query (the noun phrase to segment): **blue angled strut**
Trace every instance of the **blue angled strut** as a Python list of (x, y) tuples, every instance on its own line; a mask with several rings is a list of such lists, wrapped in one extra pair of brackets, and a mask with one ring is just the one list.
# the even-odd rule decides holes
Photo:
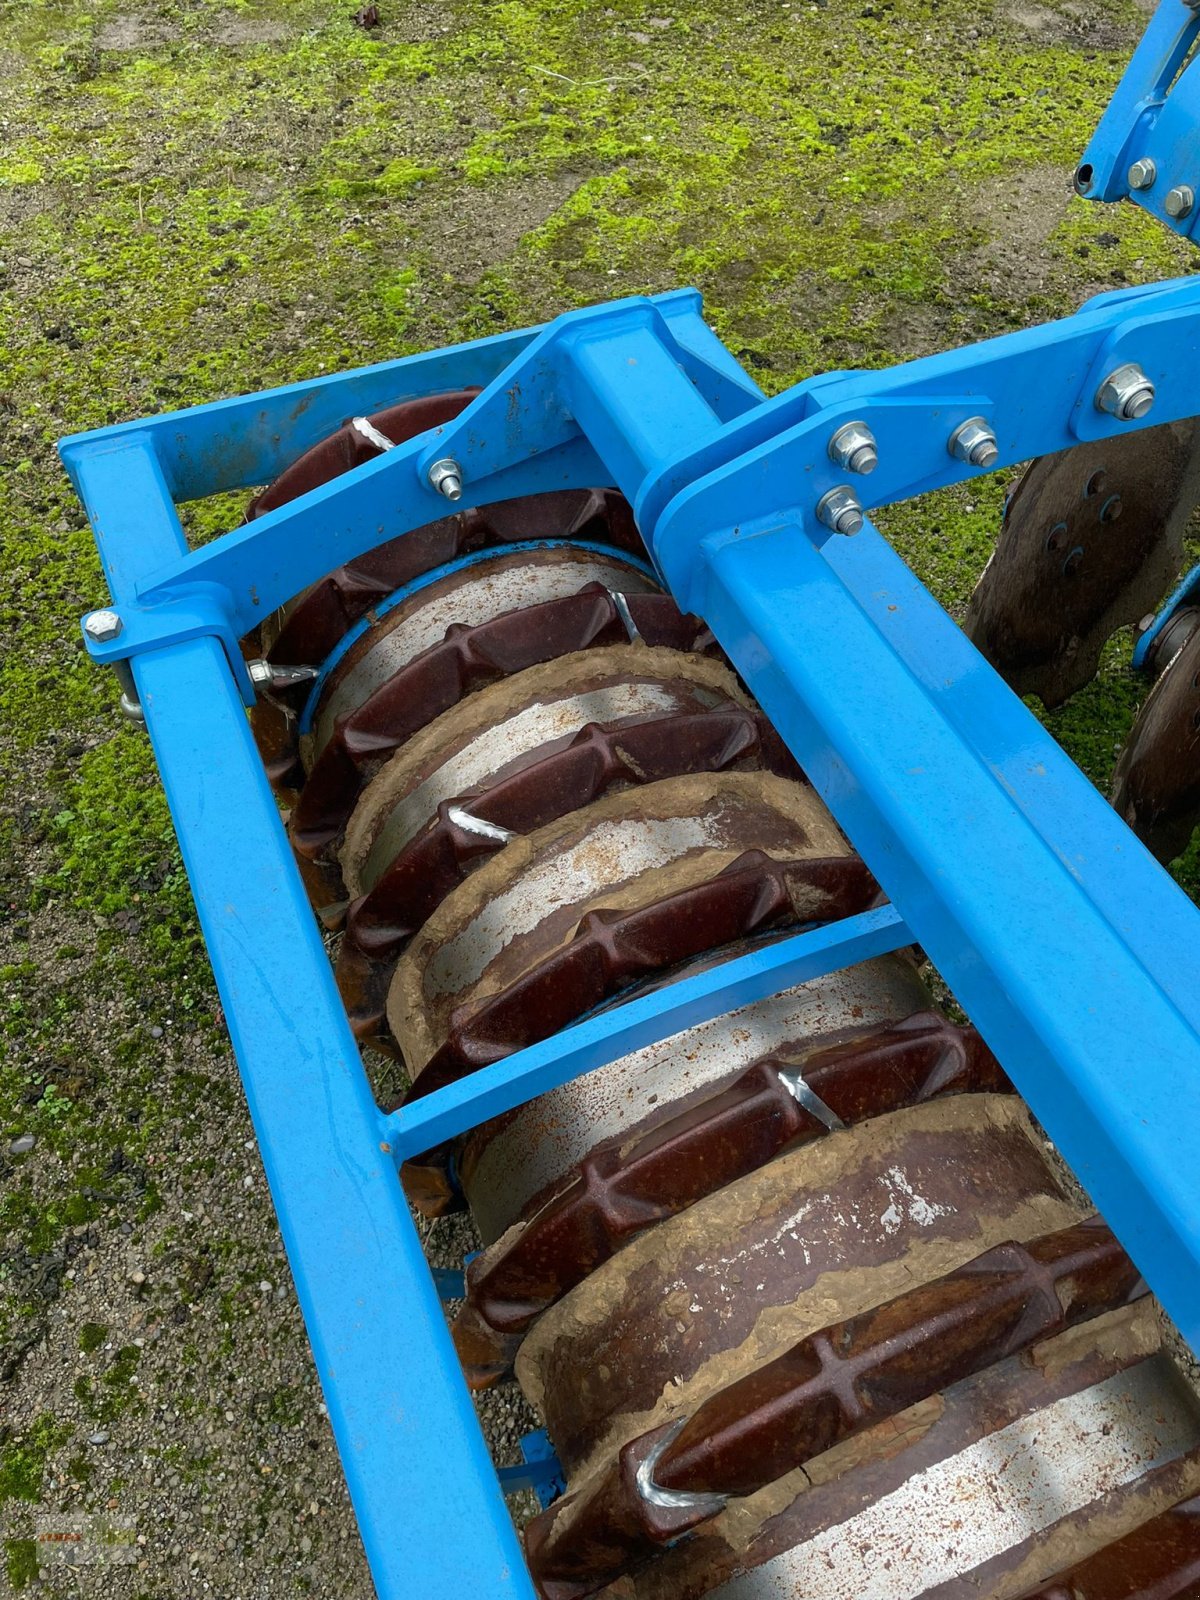
[[(704, 324), (694, 292), (617, 302), (526, 331), (71, 438), (60, 450), (94, 526), (120, 627), (88, 647), (99, 662), (128, 662), (172, 808), (376, 1586), (383, 1597), (531, 1596), (532, 1590), (396, 1174), (402, 1160), (619, 1056), (751, 1000), (916, 940), (929, 954), (1188, 1339), (1200, 1346), (1200, 1172), (1194, 1128), (1200, 1097), (1200, 915), (873, 529), (842, 537), (868, 510), (980, 473), (961, 443), (968, 422), (994, 467), (1197, 412), (1200, 280), (1104, 295), (1064, 321), (882, 372), (825, 374), (768, 402)], [(653, 562), (680, 605), (702, 615), (887, 893), (890, 906), (771, 945), (605, 1012), (386, 1116), (376, 1107), (244, 713), (255, 692), (237, 641), (290, 595), (377, 544), (446, 514), (435, 486), (449, 462), (462, 485), (462, 509), (553, 488), (617, 486), (631, 501)], [(466, 385), (483, 389), (459, 416), (193, 552), (187, 546), (174, 503), (268, 480), (349, 417)], [(878, 470), (851, 483), (829, 451), (834, 434), (852, 420), (875, 436)], [(1110, 377), (1132, 367), (1154, 391), (1150, 413), (1123, 417)]]

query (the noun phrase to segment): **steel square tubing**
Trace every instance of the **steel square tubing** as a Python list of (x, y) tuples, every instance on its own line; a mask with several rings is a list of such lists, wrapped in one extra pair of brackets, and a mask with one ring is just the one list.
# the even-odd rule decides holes
[[(132, 666), (209, 950), (302, 1310), (376, 1588), (383, 1600), (420, 1595), (455, 1600), (471, 1590), (506, 1600), (533, 1600), (532, 1585), (453, 1350), (436, 1289), (384, 1143), (378, 1112), (222, 645), (213, 637), (197, 637), (140, 655)], [(186, 548), (154, 451), (132, 432), (83, 457), (88, 512), (106, 529), (101, 551), (116, 604), (130, 597), (140, 573)]]

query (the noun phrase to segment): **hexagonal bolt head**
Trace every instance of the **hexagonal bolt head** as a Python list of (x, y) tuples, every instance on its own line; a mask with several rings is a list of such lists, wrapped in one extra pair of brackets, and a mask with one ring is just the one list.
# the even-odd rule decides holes
[(428, 471), (428, 481), (432, 487), (446, 498), (456, 502), (462, 495), (462, 476), (459, 464), (452, 458), (443, 458), (432, 464)]
[(83, 627), (88, 638), (97, 643), (109, 642), (119, 636), (123, 629), (122, 619), (116, 611), (106, 608), (90, 613), (84, 620)]
[(948, 450), (955, 458), (975, 467), (989, 468), (996, 464), (999, 454), (997, 440), (985, 418), (978, 416), (964, 421), (952, 434), (948, 442)]
[(1099, 387), (1095, 399), (1097, 408), (1123, 421), (1140, 420), (1151, 410), (1155, 395), (1154, 385), (1140, 367), (1134, 363), (1126, 363), (1111, 372)]
[(1153, 186), (1157, 177), (1157, 170), (1155, 162), (1151, 158), (1145, 157), (1135, 161), (1130, 167), (1127, 174), (1127, 181), (1130, 189), (1136, 191), (1144, 190)]
[(831, 459), (842, 468), (858, 475), (870, 473), (878, 464), (877, 441), (868, 427), (860, 421), (853, 421), (843, 425), (836, 430), (829, 443), (828, 452)]
[(839, 486), (828, 491), (817, 504), (816, 515), (821, 523), (841, 535), (851, 536), (861, 531), (865, 521), (863, 509), (854, 492), (849, 486)]
[(1193, 189), (1184, 183), (1173, 187), (1168, 193), (1164, 202), (1164, 208), (1168, 216), (1175, 220), (1181, 220), (1190, 214), (1195, 204), (1195, 194)]

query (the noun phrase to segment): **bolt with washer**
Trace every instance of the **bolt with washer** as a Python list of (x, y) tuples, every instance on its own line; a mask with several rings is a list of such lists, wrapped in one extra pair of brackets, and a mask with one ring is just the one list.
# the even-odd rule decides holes
[(461, 496), (463, 487), (461, 469), (457, 461), (452, 458), (442, 458), (432, 464), (428, 470), (428, 480), (433, 489), (451, 501), (457, 501)]
[(1155, 392), (1153, 383), (1137, 363), (1125, 363), (1109, 373), (1100, 386), (1095, 397), (1096, 407), (1122, 421), (1140, 420), (1148, 414), (1154, 402)]
[(1164, 201), (1164, 208), (1168, 216), (1175, 220), (1182, 220), (1190, 214), (1195, 204), (1195, 193), (1190, 185), (1180, 184), (1171, 188)]
[(109, 642), (119, 636), (123, 629), (123, 623), (119, 614), (114, 610), (106, 608), (91, 613), (86, 616), (83, 623), (84, 633), (95, 643)]
[(869, 474), (878, 466), (877, 441), (868, 427), (862, 421), (851, 421), (839, 427), (831, 437), (828, 448), (829, 457), (838, 465), (857, 475)]
[(1130, 189), (1136, 191), (1144, 190), (1153, 186), (1157, 177), (1157, 170), (1155, 162), (1150, 157), (1143, 157), (1133, 162), (1128, 171), (1127, 180)]
[(839, 486), (830, 490), (821, 498), (816, 507), (817, 518), (822, 524), (841, 535), (851, 536), (859, 533), (866, 522), (862, 506), (854, 492), (849, 486)]
[(997, 439), (984, 417), (976, 416), (965, 421), (956, 428), (948, 440), (949, 453), (957, 459), (975, 467), (988, 468), (994, 466), (999, 457)]

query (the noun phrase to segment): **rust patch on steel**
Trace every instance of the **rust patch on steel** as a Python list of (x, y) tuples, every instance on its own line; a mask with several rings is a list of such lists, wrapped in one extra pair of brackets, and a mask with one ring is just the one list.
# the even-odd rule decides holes
[[(781, 1600), (806, 1591), (802, 1578), (767, 1577), (776, 1560), (844, 1527), (844, 1600), (861, 1600), (855, 1574), (863, 1558), (885, 1572), (896, 1593), (912, 1593), (907, 1559), (920, 1535), (911, 1529), (912, 1549), (857, 1551), (854, 1522), (861, 1510), (884, 1503), (943, 1461), (1068, 1395), (1081, 1395), (1118, 1372), (1153, 1374), (1150, 1387), (1160, 1412), (1176, 1405), (1195, 1418), (1196, 1402), (1164, 1357), (1153, 1355), (1159, 1344), (1152, 1305), (1144, 1299), (1132, 1307), (1102, 1316), (1038, 1347), (1048, 1354), (1042, 1366), (1030, 1366), (1028, 1355), (1013, 1357), (948, 1388), (934, 1401), (912, 1406), (884, 1425), (871, 1428), (754, 1495), (732, 1501), (723, 1513), (640, 1570), (636, 1579), (637, 1600), (699, 1600), (735, 1578), (729, 1594), (737, 1600)], [(938, 1600), (1015, 1600), (1200, 1488), (1200, 1450), (1164, 1463), (1147, 1458), (1144, 1473), (1063, 1518), (1011, 1529), (1008, 1550), (979, 1567), (972, 1564), (963, 1535), (996, 1515), (995, 1484), (982, 1475), (947, 1512), (941, 1531), (949, 1548), (961, 1547), (962, 1575), (936, 1589)], [(633, 1592), (633, 1580), (623, 1579), (610, 1590), (613, 1597)], [(1053, 1483), (1058, 1457), (1051, 1451), (1046, 1460), (1047, 1481)], [(995, 1467), (1003, 1475), (1006, 1454), (999, 1454)]]
[(1059, 1575), (1051, 1582), (1027, 1593), (1026, 1600), (1193, 1600), (1200, 1592), (1200, 1495), (1181, 1502)]
[[(370, 892), (350, 904), (337, 968), (338, 984), (359, 1038), (373, 1038), (386, 1033), (385, 998), (393, 965), (403, 947), (476, 865), (505, 847), (507, 834), (525, 835), (614, 791), (700, 772), (764, 770), (794, 774), (794, 763), (761, 714), (734, 708), (657, 718), (651, 723), (587, 728), (567, 748), (530, 765), (469, 800), (469, 816), (501, 831), (491, 836), (462, 821), (464, 806), (459, 800), (441, 802), (429, 826), (401, 851)], [(326, 865), (322, 887), (330, 891), (336, 881)]]
[(1200, 626), (1158, 677), (1136, 718), (1117, 763), (1113, 783), (1113, 806), (1160, 861), (1168, 863), (1184, 851), (1200, 818)]
[[(623, 1144), (703, 1100), (717, 1087), (766, 1056), (797, 1058), (865, 1030), (885, 1028), (926, 1007), (930, 998), (907, 955), (898, 953), (844, 969), (742, 1007), (621, 1058), (472, 1131), (453, 1149), (455, 1170), (485, 1244), (495, 1243), (515, 1222), (530, 1217), (598, 1145), (609, 1140)], [(442, 1214), (461, 1200), (449, 1172), (450, 1147), (442, 1147), (406, 1164), (402, 1173), (409, 1199), (430, 1217)], [(608, 1003), (617, 1004), (746, 953), (751, 948), (788, 935), (785, 929), (741, 940), (637, 984)]]
[(1037, 694), (1049, 708), (1059, 704), (1094, 677), (1105, 640), (1118, 628), (1152, 612), (1182, 566), (1184, 533), (1190, 513), (1200, 498), (1200, 455), (1196, 447), (1196, 424), (1188, 420), (1076, 447), (1035, 461), (1011, 495), (996, 549), (974, 593), (963, 626), (969, 637), (1018, 694)]
[[(266, 640), (271, 659), (281, 664), (310, 664), (323, 660), (345, 632), (377, 602), (434, 567), (488, 545), (554, 537), (596, 541), (641, 554), (645, 548), (626, 500), (613, 490), (551, 491), (456, 513), (381, 544), (327, 575), (283, 608)], [(248, 522), (384, 453), (374, 434), (399, 445), (458, 416), (480, 390), (469, 388), (397, 403), (365, 418), (365, 429), (354, 418), (304, 453), (247, 506)]]
[[(850, 967), (740, 1008), (633, 1053), (485, 1124), (469, 1135), (457, 1161), (462, 1181), (484, 1240), (492, 1244), (516, 1222), (527, 1218), (562, 1185), (596, 1145), (610, 1140), (625, 1144), (701, 1101), (763, 1057), (799, 1060), (864, 1030), (882, 1030), (929, 1006), (929, 995), (908, 958), (900, 953)], [(693, 974), (787, 934), (776, 933), (708, 954), (676, 973), (654, 978), (635, 993)]]
[(504, 847), (505, 840), (465, 827), (451, 813), (466, 808), (472, 817), (511, 833), (528, 834), (566, 814), (583, 809), (610, 791), (700, 772), (759, 769), (794, 775), (794, 763), (761, 714), (732, 706), (729, 710), (692, 711), (633, 725), (590, 725), (562, 748), (463, 801), (441, 802), (429, 826), (399, 853), (372, 889), (352, 904), (348, 924), (351, 939), (383, 961), (392, 957), (466, 875), (472, 864)]
[[(576, 1174), (531, 1219), (472, 1262), (467, 1272), (467, 1302), (455, 1322), (454, 1338), (470, 1382), (480, 1387), (506, 1372), (526, 1329), (538, 1315), (635, 1236), (757, 1168), (786, 1148), (823, 1136), (831, 1129), (952, 1093), (1008, 1090), (1007, 1078), (973, 1029), (957, 1027), (928, 1011), (887, 1029), (868, 1032), (794, 1061), (778, 1057), (761, 1060), (723, 1089), (633, 1140), (606, 1141), (587, 1158)], [(797, 1093), (796, 1073), (807, 1093)]]
[(355, 896), (367, 893), (379, 880), (379, 848), (394, 838), (401, 847), (431, 821), (442, 799), (472, 807), (478, 796), (569, 745), (583, 729), (598, 721), (633, 726), (668, 716), (713, 709), (752, 709), (732, 671), (719, 660), (630, 642), (578, 653), (532, 667), (481, 689), (419, 731), (382, 768), (358, 800), (339, 853), (347, 886)]
[(377, 691), (439, 650), (444, 654), (460, 635), (520, 618), (535, 606), (574, 598), (588, 586), (599, 586), (604, 592), (659, 593), (658, 586), (621, 553), (607, 550), (586, 550), (559, 541), (528, 549), (487, 552), (481, 560), (456, 570), (434, 569), (426, 582), (376, 617), (347, 645), (327, 674), (314, 705), (310, 735), (302, 747), (307, 761), (320, 755), (337, 724), (352, 718)]
[[(645, 550), (626, 500), (612, 490), (571, 490), (521, 498), (454, 514), (391, 540), (332, 573), (284, 607), (262, 630), (266, 658), (280, 665), (311, 665), (323, 661), (354, 624), (392, 593), (439, 566), (480, 549), (540, 539), (582, 539), (641, 556)], [(261, 749), (270, 753), (268, 769), (276, 783), (300, 782), (303, 775), (293, 715), (297, 694), (279, 697), (281, 704), (261, 696), (250, 717)], [(351, 448), (366, 460), (376, 448), (351, 428)], [(295, 496), (291, 492), (275, 499), (281, 480), (273, 488), (271, 506), (259, 501), (260, 512)], [(387, 425), (381, 430), (398, 441), (412, 434)], [(314, 477), (304, 488), (314, 487), (327, 479)]]
[[(569, 946), (554, 952), (490, 998), (457, 1006), (449, 1015), (446, 1039), (422, 1064), (412, 1095), (425, 1095), (475, 1069), (552, 1035), (647, 973), (672, 967), (715, 945), (720, 946), (767, 927), (835, 920), (858, 913), (878, 901), (878, 888), (858, 856), (804, 857), (781, 861), (759, 850), (748, 850), (726, 865), (698, 856), (692, 861), (699, 872), (720, 866), (713, 876), (630, 911), (596, 907), (585, 912)], [(389, 993), (389, 1021), (394, 1017)]]
[(578, 1595), (593, 1593), (618, 1572), (715, 1516), (728, 1496), (748, 1496), (858, 1431), (1050, 1336), (1147, 1293), (1140, 1275), (1103, 1223), (1094, 1218), (1020, 1245), (1012, 1241), (995, 1247), (952, 1272), (857, 1316), (829, 1325), (710, 1398), (682, 1423), (669, 1423), (626, 1444), (607, 1472), (580, 1494), (558, 1501), (530, 1531), (531, 1569), (540, 1584), (574, 1583)]

